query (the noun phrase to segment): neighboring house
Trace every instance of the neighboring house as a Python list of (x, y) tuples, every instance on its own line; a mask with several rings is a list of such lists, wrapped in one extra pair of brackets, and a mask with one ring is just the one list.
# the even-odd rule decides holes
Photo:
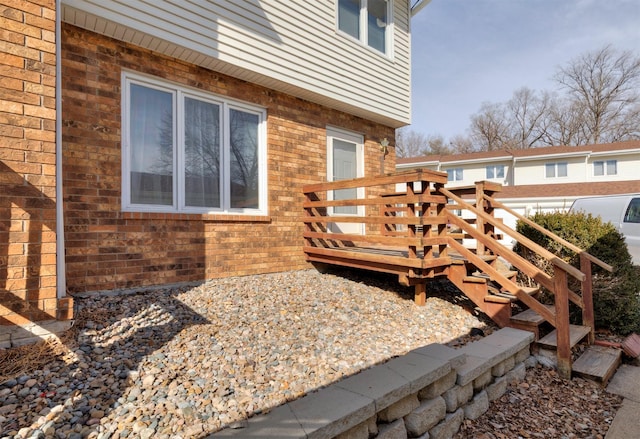
[[(544, 147), (519, 150), (508, 150), (397, 159), (397, 170), (424, 168), (446, 172), (451, 186), (471, 186), (477, 181), (488, 180), (502, 184), (503, 188), (496, 198), (520, 214), (529, 215), (538, 212), (567, 211), (577, 197), (631, 193), (640, 193), (640, 140), (615, 143), (569, 147)], [(503, 218), (504, 222), (511, 227), (515, 226), (516, 218), (504, 211), (497, 211), (496, 216)]]
[(42, 2), (14, 2), (3, 9), (0, 55), (0, 134), (3, 144), (0, 154), (0, 323), (20, 330), (0, 333), (0, 347), (18, 343), (19, 331), (43, 333), (62, 329), (72, 316), (72, 293), (201, 281), (212, 278), (306, 268), (302, 245), (302, 184), (391, 172), (396, 168), (393, 146), (385, 156), (379, 145), (384, 138), (393, 141), (395, 129), (410, 123), (410, 17), (429, 1), (389, 0), (340, 0), (304, 1), (254, 0), (183, 2), (136, 0), (51, 0)]

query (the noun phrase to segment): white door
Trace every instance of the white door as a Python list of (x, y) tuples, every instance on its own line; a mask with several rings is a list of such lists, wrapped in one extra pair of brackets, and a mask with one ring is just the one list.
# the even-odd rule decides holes
[[(351, 179), (364, 176), (363, 137), (362, 135), (334, 128), (327, 128), (327, 144), (328, 150), (327, 181), (336, 181), (346, 179)], [(329, 223), (329, 232), (335, 233), (364, 234), (364, 223)], [(354, 188), (331, 191), (327, 195), (329, 200), (364, 198), (363, 188)], [(329, 215), (350, 216), (364, 216), (364, 206), (343, 206), (329, 209)]]

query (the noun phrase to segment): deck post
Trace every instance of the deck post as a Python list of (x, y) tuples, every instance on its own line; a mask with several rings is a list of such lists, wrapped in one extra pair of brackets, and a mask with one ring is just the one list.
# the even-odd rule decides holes
[(582, 317), (583, 325), (587, 326), (591, 329), (588, 338), (589, 344), (593, 344), (595, 340), (595, 321), (593, 303), (593, 295), (592, 272), (591, 262), (584, 254), (580, 254), (580, 266), (581, 270), (585, 275), (585, 279), (582, 283), (582, 295), (584, 306), (582, 310)]
[(568, 290), (568, 280), (566, 271), (556, 266), (555, 265), (554, 271), (555, 308), (556, 316), (557, 352), (558, 372), (560, 377), (564, 379), (570, 379), (572, 371), (570, 335), (569, 309)]
[[(476, 205), (477, 209), (484, 211), (485, 210), (484, 189), (484, 181), (480, 181), (476, 183)], [(478, 216), (476, 219), (476, 226), (477, 230), (484, 234), (486, 233), (484, 220)], [(476, 253), (481, 256), (485, 254), (486, 249), (484, 244), (480, 241), (476, 241), (477, 248)]]
[(424, 306), (426, 303), (426, 281), (422, 281), (415, 284), (415, 288), (414, 299), (415, 304), (419, 306)]

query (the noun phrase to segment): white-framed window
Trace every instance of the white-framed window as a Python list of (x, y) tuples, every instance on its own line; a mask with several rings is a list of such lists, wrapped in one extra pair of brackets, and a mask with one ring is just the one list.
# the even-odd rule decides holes
[(263, 214), (267, 214), (266, 145), (266, 113), (264, 109), (166, 81), (129, 72), (122, 72), (122, 203), (124, 211), (152, 212)]
[(505, 168), (504, 165), (489, 165), (487, 166), (486, 167), (486, 178), (489, 179), (495, 179), (504, 178), (504, 172)]
[(606, 176), (617, 175), (617, 160), (607, 160), (605, 161), (594, 161), (593, 164), (594, 176)]
[(337, 27), (339, 31), (348, 35), (354, 38), (364, 45), (372, 48), (391, 57), (392, 15), (392, 0), (337, 0)]
[(568, 162), (559, 162), (555, 163), (545, 163), (545, 178), (551, 178), (568, 177)]
[(450, 168), (452, 169), (447, 169), (447, 173), (448, 181), (462, 181), (463, 179), (463, 168)]

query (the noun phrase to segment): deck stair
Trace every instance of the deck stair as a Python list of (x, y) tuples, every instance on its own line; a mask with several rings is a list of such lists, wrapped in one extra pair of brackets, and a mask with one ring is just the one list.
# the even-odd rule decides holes
[[(540, 337), (540, 327), (545, 324), (546, 320), (538, 313), (531, 309), (527, 309), (511, 317), (509, 326), (518, 329), (526, 330), (534, 333), (535, 339), (537, 341)], [(553, 305), (544, 305), (551, 313), (553, 310)]]
[[(587, 336), (590, 334), (591, 330), (588, 326), (576, 325), (571, 324), (569, 327), (569, 332), (570, 348), (574, 347)], [(557, 330), (554, 330), (537, 341), (537, 346), (541, 349), (556, 350), (558, 346), (557, 334)]]
[[(446, 173), (422, 169), (405, 172), (311, 184), (304, 187), (304, 251), (307, 261), (316, 264), (337, 265), (398, 275), (399, 283), (414, 288), (414, 300), (417, 305), (425, 305), (428, 280), (445, 276), (481, 310), (501, 327), (509, 326), (533, 332), (542, 349), (552, 351), (556, 358), (559, 374), (566, 378), (571, 378), (573, 357), (571, 348), (582, 339), (590, 346), (594, 341), (594, 318), (591, 268), (594, 263), (611, 272), (612, 267), (500, 203), (494, 196), (500, 192), (501, 186), (493, 182), (481, 181), (470, 187), (448, 189)], [(493, 214), (498, 209), (507, 212), (556, 242), (579, 255), (580, 267), (575, 267), (508, 226)], [(545, 262), (546, 270), (503, 244), (502, 237), (515, 241), (530, 254)], [(582, 310), (582, 325), (569, 325), (570, 303)], [(366, 215), (335, 214), (341, 207), (361, 206)], [(335, 199), (336, 190), (365, 195), (349, 199)], [(540, 303), (539, 294), (543, 289), (554, 305)], [(363, 234), (341, 233), (343, 225), (345, 230), (363, 230)], [(347, 226), (360, 223), (360, 228)], [(554, 331), (541, 337), (549, 329)], [(583, 362), (594, 363), (586, 358)]]
[(599, 382), (605, 385), (613, 375), (621, 363), (622, 351), (616, 348), (593, 345), (587, 347), (580, 357), (573, 363), (573, 375), (581, 377)]

